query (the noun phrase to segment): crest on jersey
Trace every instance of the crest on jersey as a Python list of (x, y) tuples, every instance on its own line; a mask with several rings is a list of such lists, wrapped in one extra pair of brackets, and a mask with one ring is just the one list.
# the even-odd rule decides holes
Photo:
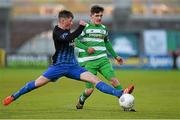
[(62, 39), (65, 39), (68, 34), (69, 33), (63, 33), (61, 36)]

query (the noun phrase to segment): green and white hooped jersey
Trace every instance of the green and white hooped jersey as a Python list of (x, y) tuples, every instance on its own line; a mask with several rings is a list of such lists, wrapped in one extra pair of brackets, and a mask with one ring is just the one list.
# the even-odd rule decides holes
[[(97, 25), (95, 25), (90, 23), (88, 24), (87, 24), (80, 36), (77, 38), (79, 42), (80, 43), (76, 42), (76, 50), (77, 48), (79, 53), (78, 56), (78, 62), (81, 63), (89, 61), (94, 60), (105, 57), (107, 58), (107, 54), (106, 50), (105, 41), (108, 41), (108, 34), (106, 26), (102, 25), (103, 24)], [(91, 47), (95, 49), (96, 50), (95, 53), (91, 54), (91, 55), (86, 52), (86, 49), (79, 48), (80, 44), (82, 44), (88, 47), (88, 48)]]

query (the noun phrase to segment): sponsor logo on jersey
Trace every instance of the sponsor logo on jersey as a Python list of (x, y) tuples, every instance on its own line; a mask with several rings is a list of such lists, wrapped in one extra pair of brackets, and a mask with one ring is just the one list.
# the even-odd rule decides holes
[(87, 29), (86, 32), (88, 34), (94, 33), (95, 34), (104, 34), (105, 36), (106, 32), (106, 31), (102, 29)]

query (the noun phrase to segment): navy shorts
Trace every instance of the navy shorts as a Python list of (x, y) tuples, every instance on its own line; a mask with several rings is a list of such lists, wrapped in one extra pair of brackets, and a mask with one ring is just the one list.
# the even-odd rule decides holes
[(68, 64), (66, 65), (51, 65), (43, 74), (43, 76), (47, 78), (53, 82), (54, 82), (58, 79), (64, 76), (66, 76), (66, 77), (78, 80), (80, 80), (80, 74), (87, 71), (87, 70), (77, 64), (73, 65), (68, 65)]

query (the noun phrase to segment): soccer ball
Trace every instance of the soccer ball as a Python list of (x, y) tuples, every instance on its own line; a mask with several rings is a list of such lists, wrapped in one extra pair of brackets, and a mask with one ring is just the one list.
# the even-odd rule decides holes
[(123, 94), (119, 99), (119, 103), (121, 107), (125, 110), (129, 110), (133, 108), (134, 104), (134, 100), (135, 100), (134, 96), (130, 94)]

